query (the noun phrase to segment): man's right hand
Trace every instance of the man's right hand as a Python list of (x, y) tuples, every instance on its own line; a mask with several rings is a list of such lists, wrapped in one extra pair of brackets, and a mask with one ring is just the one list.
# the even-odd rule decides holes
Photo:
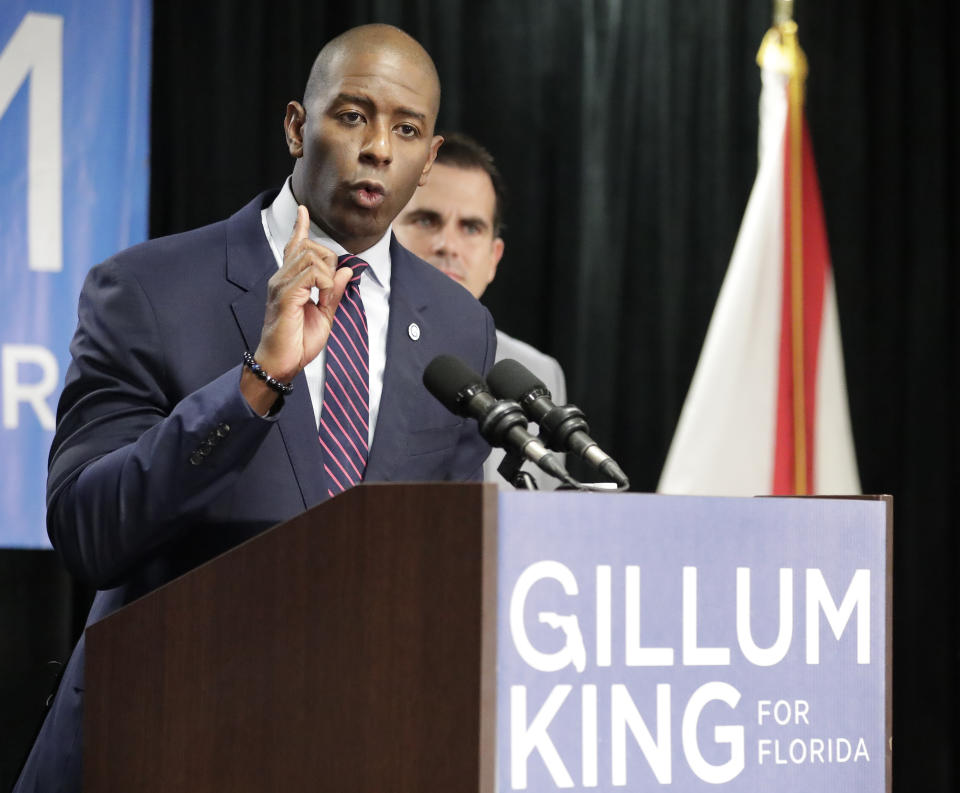
[[(282, 382), (289, 382), (326, 346), (335, 313), (345, 289), (353, 274), (349, 267), (336, 271), (338, 255), (308, 238), (310, 218), (306, 207), (300, 205), (293, 233), (285, 247), (283, 266), (269, 279), (263, 331), (254, 358), (269, 375)], [(241, 380), (241, 391), (254, 410), (263, 416), (269, 411), (279, 395), (245, 368)], [(315, 304), (311, 298), (311, 290), (315, 287), (320, 294)]]

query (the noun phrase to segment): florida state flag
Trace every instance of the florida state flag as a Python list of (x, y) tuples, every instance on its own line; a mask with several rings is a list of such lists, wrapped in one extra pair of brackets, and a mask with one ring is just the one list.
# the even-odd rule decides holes
[(856, 494), (860, 489), (849, 417), (836, 299), (818, 182), (803, 106), (806, 60), (796, 41), (796, 24), (790, 20), (770, 29), (757, 56), (762, 70), (758, 171), (727, 272), (657, 490), (664, 493), (730, 495), (783, 494)]

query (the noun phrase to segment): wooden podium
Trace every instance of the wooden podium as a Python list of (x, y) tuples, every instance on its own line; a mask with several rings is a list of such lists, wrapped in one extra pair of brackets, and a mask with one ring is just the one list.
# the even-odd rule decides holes
[(86, 793), (325, 791), (392, 793), (571, 789), (604, 793), (670, 786), (675, 793), (771, 790), (787, 792), (890, 790), (891, 499), (752, 499), (616, 494), (498, 492), (494, 485), (376, 485), (360, 486), (260, 535), (88, 628), (84, 771)]
[(493, 485), (362, 485), (258, 536), (91, 626), (87, 632), (84, 790), (91, 793), (190, 791), (196, 793), (335, 790), (344, 792), (494, 790), (497, 489)]

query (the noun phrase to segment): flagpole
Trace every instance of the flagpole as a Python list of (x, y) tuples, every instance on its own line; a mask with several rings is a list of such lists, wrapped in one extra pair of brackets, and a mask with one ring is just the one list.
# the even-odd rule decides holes
[(791, 270), (792, 339), (794, 384), (795, 487), (798, 495), (808, 494), (807, 470), (806, 383), (804, 342), (803, 245), (803, 194), (802, 171), (803, 97), (803, 77), (800, 73), (796, 23), (791, 19), (782, 25), (785, 46), (792, 69), (788, 89), (790, 132), (790, 168), (791, 216), (790, 220)]
[(793, 14), (794, 0), (774, 0), (773, 23), (776, 28), (789, 21), (793, 21)]
[(802, 151), (804, 84), (806, 73), (806, 61), (797, 41), (797, 25), (793, 18), (794, 0), (774, 0), (773, 20), (783, 64), (789, 77), (788, 89), (789, 147), (786, 153), (790, 196), (789, 237), (790, 262), (792, 390), (793, 398), (794, 492), (799, 495), (809, 494), (807, 471), (806, 373), (804, 343), (804, 283)]

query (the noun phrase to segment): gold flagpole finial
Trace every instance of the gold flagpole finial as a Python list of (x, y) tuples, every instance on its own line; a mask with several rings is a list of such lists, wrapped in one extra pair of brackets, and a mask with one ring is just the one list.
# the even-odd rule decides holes
[(774, 26), (779, 26), (785, 23), (793, 20), (794, 0), (774, 0), (773, 22)]
[(774, 0), (774, 24), (764, 37), (757, 55), (757, 64), (764, 68), (769, 68), (798, 78), (798, 83), (802, 85), (807, 75), (807, 64), (805, 56), (797, 41), (797, 25), (793, 18), (794, 0)]

